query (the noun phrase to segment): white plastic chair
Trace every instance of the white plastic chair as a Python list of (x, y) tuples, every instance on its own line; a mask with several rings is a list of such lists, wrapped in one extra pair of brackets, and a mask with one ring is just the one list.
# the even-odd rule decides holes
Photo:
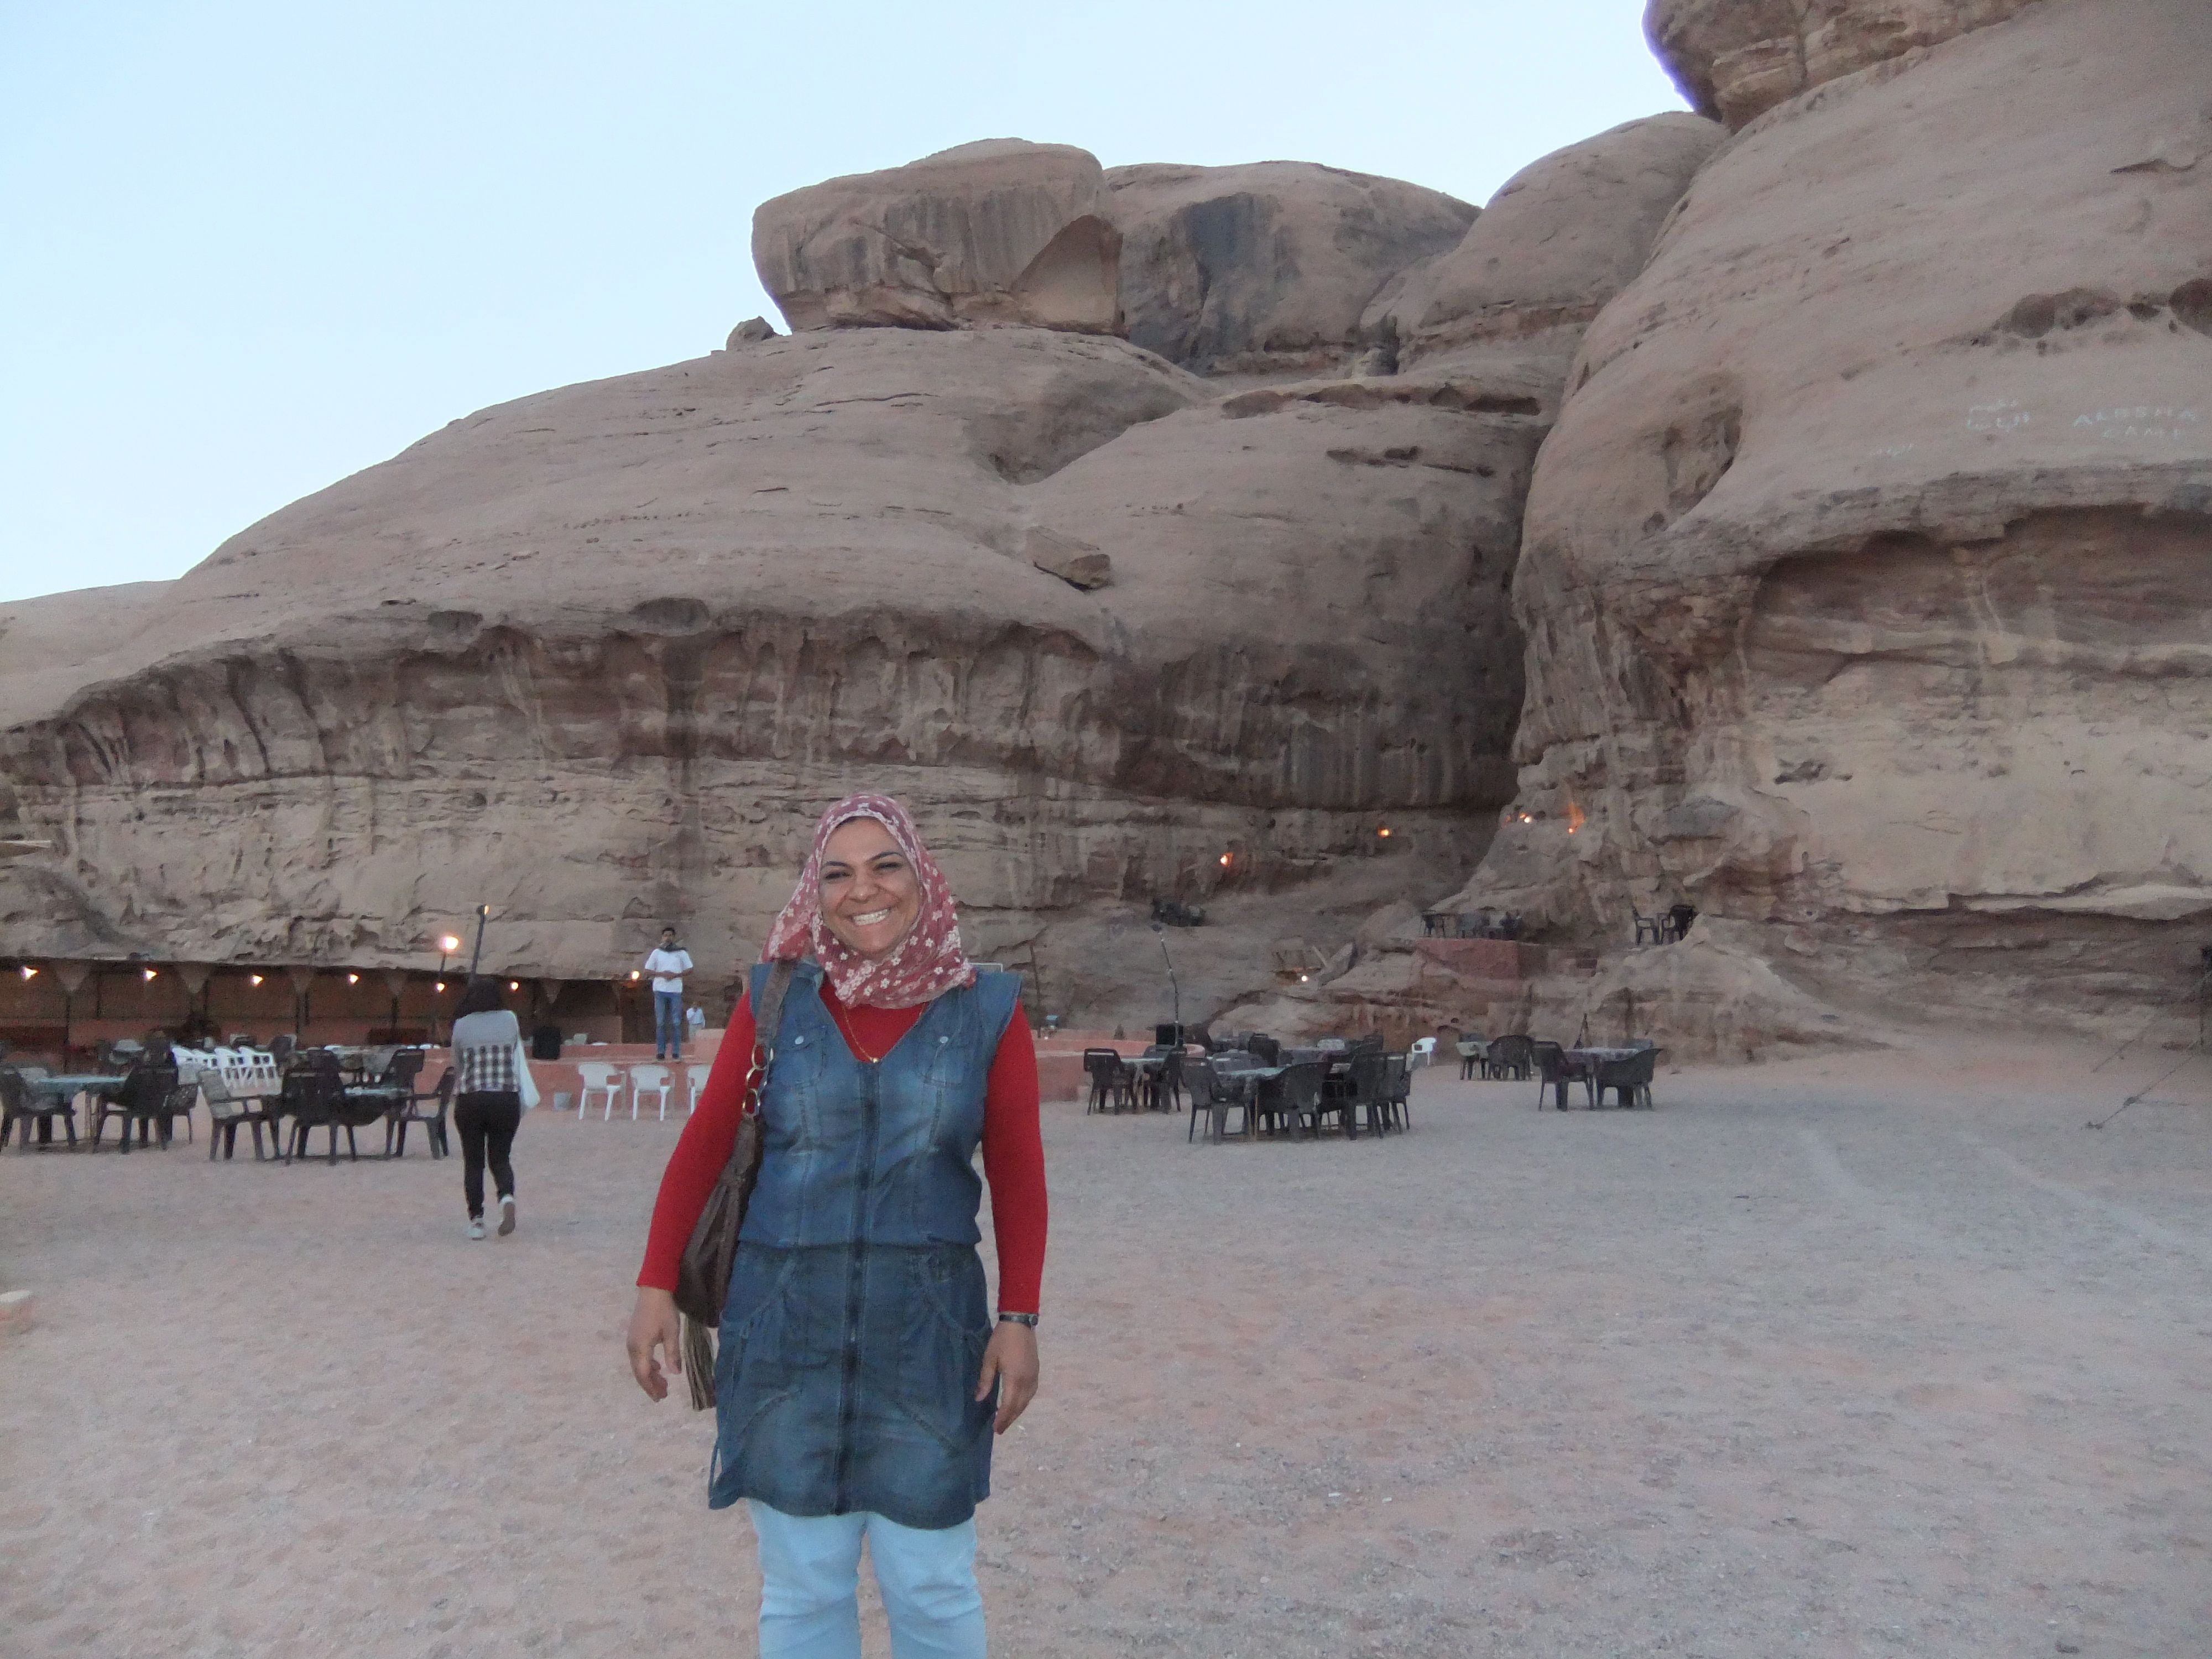
[(602, 1121), (611, 1119), (617, 1096), (625, 1085), (619, 1068), (611, 1063), (584, 1061), (577, 1063), (582, 1085), (578, 1105), (579, 1121), (582, 1121), (587, 1112), (589, 1099), (592, 1092), (604, 1092), (606, 1100)]
[(1431, 1063), (1437, 1046), (1437, 1039), (1431, 1036), (1415, 1039), (1409, 1047), (1409, 1069), (1424, 1068)]
[(672, 1072), (667, 1066), (639, 1064), (629, 1068), (634, 1121), (636, 1118), (644, 1095), (651, 1091), (658, 1097), (659, 1117), (665, 1121), (672, 1084)]
[(686, 1067), (690, 1094), (686, 1113), (696, 1112), (711, 1073), (712, 1066), (705, 1064), (691, 1064)]

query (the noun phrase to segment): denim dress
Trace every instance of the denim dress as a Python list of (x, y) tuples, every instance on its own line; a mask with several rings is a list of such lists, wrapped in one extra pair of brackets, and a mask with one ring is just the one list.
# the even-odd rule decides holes
[[(973, 1162), (982, 1133), (988, 1073), (1018, 998), (1018, 976), (991, 970), (938, 998), (878, 1063), (854, 1054), (820, 998), (820, 969), (801, 963), (788, 988), (762, 1101), (763, 1152), (759, 1179), (744, 1218), (720, 1331), (715, 1382), (718, 1426), (708, 1501), (718, 1510), (748, 1497), (799, 1517), (871, 1511), (911, 1528), (941, 1528), (963, 1522), (988, 1494), (994, 1402), (972, 1397), (992, 1328), (976, 1221), (982, 1187)], [(762, 963), (751, 974), (756, 1007), (769, 969)]]

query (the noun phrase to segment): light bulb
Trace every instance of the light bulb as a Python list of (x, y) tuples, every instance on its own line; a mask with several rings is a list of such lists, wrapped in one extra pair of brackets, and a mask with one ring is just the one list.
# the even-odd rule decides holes
[(519, 992), (520, 988), (519, 981), (510, 981), (508, 988), (511, 992)]
[(147, 981), (151, 981), (157, 976), (156, 970), (149, 967), (142, 970), (143, 979)]
[(441, 951), (450, 955), (458, 951), (460, 942), (457, 936), (447, 934), (440, 939), (439, 943)]
[(360, 976), (357, 973), (349, 972), (347, 975), (347, 982), (350, 985), (358, 984)]
[(1219, 857), (1219, 864), (1224, 867), (1229, 866), (1231, 862), (1231, 854), (1225, 853)]
[(26, 963), (21, 969), (21, 977), (27, 981), (35, 976), (39, 971), (38, 968)]
[(249, 975), (250, 985), (258, 988), (264, 981), (264, 976), (258, 974)]
[(434, 989), (436, 994), (443, 994), (447, 988), (444, 981), (439, 981), (434, 985)]

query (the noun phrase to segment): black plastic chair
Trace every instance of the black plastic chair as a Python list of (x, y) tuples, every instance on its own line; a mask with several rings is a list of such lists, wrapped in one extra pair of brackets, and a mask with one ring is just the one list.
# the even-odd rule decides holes
[(1532, 1042), (1532, 1061), (1540, 1079), (1539, 1106), (1541, 1109), (1543, 1091), (1547, 1088), (1554, 1091), (1556, 1108), (1562, 1112), (1569, 1109), (1569, 1085), (1571, 1080), (1582, 1079), (1585, 1074), (1566, 1054), (1563, 1046), (1557, 1042), (1541, 1040)]
[(42, 1069), (10, 1067), (0, 1068), (0, 1149), (5, 1146), (11, 1131), (17, 1134), (21, 1149), (27, 1153), (33, 1145), (33, 1126), (39, 1126), (40, 1145), (52, 1143), (51, 1122), (58, 1116), (64, 1125), (69, 1149), (75, 1150), (77, 1143), (74, 1101), (32, 1086), (32, 1078), (44, 1079)]
[(1249, 1138), (1254, 1129), (1251, 1103), (1219, 1082), (1211, 1060), (1201, 1059), (1191, 1061), (1182, 1073), (1188, 1088), (1190, 1122), (1186, 1141), (1193, 1141), (1201, 1116), (1208, 1120), (1210, 1139), (1218, 1143), (1226, 1138), (1228, 1113), (1234, 1109), (1241, 1114), (1239, 1133)]
[(1639, 1104), (1652, 1109), (1651, 1087), (1661, 1048), (1649, 1047), (1625, 1058), (1599, 1061), (1588, 1082), (1593, 1107), (1602, 1106), (1606, 1090), (1613, 1090), (1617, 1105), (1630, 1109)]
[(1486, 1060), (1486, 1074), (1491, 1078), (1526, 1079), (1529, 1077), (1533, 1062), (1534, 1041), (1525, 1034), (1510, 1034), (1492, 1040), (1488, 1046)]
[(1136, 1103), (1134, 1094), (1136, 1079), (1133, 1069), (1127, 1065), (1116, 1049), (1095, 1048), (1084, 1051), (1084, 1066), (1091, 1079), (1091, 1091), (1086, 1111), (1121, 1111), (1134, 1109)]
[(106, 1119), (115, 1116), (122, 1120), (119, 1150), (128, 1153), (135, 1124), (142, 1147), (149, 1144), (156, 1125), (163, 1125), (173, 1111), (170, 1099), (179, 1083), (175, 1066), (143, 1060), (126, 1072), (121, 1088), (97, 1098), (93, 1111), (89, 1146), (94, 1152), (99, 1150)]
[(1272, 1036), (1259, 1033), (1253, 1033), (1249, 1036), (1246, 1045), (1248, 1049), (1261, 1064), (1272, 1066), (1281, 1063), (1281, 1050), (1279, 1042)]
[(1161, 1065), (1146, 1078), (1145, 1082), (1149, 1096), (1149, 1103), (1153, 1109), (1172, 1112), (1182, 1109), (1186, 1056), (1181, 1047), (1170, 1047), (1160, 1054)]
[(1279, 1126), (1287, 1127), (1292, 1137), (1318, 1135), (1322, 1111), (1324, 1066), (1318, 1063), (1310, 1062), (1286, 1066), (1276, 1080), (1271, 1097), (1263, 1097), (1260, 1109), (1263, 1118), (1272, 1118)]
[(426, 1139), (433, 1160), (450, 1154), (447, 1116), (458, 1077), (458, 1069), (449, 1065), (433, 1090), (427, 1093), (410, 1093), (400, 1109), (386, 1115), (386, 1157), (404, 1157), (407, 1129), (411, 1123), (423, 1124)]
[(1351, 1056), (1346, 1094), (1346, 1128), (1349, 1134), (1355, 1117), (1364, 1113), (1369, 1131), (1380, 1137), (1389, 1127), (1388, 1089), (1390, 1055), (1363, 1050)]
[(1403, 1130), (1410, 1128), (1410, 1111), (1409, 1102), (1412, 1071), (1408, 1056), (1404, 1054), (1386, 1054), (1382, 1102), (1384, 1123)]
[(349, 1157), (357, 1158), (350, 1125), (346, 1121), (344, 1085), (338, 1059), (325, 1049), (296, 1052), (283, 1074), (278, 1111), (293, 1119), (286, 1160), (306, 1157), (311, 1132), (319, 1127), (329, 1133), (328, 1162), (336, 1164), (339, 1129), (347, 1130)]

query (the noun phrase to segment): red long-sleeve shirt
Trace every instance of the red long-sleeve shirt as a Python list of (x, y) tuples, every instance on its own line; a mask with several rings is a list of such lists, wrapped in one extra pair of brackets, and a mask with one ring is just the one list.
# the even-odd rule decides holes
[[(1018, 1006), (999, 1043), (988, 1076), (982, 1146), (1000, 1268), (999, 1308), (1003, 1311), (1037, 1312), (1048, 1227), (1048, 1200), (1039, 1119), (1039, 1084), (1032, 1036)], [(674, 1291), (683, 1250), (735, 1144), (743, 1092), (757, 1035), (749, 999), (739, 1002), (721, 1042), (704, 1091), (667, 1164), (656, 1202), (638, 1285)], [(819, 993), (833, 1019), (866, 1053), (883, 1056), (916, 1023), (925, 1009), (846, 1008), (824, 982)]]

